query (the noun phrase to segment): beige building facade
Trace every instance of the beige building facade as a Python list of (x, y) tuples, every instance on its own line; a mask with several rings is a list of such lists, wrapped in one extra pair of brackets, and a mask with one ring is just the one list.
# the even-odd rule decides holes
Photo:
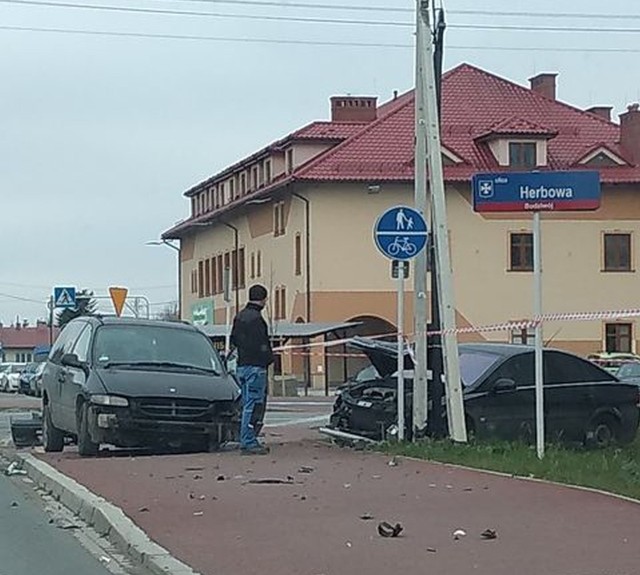
[[(230, 269), (232, 313), (245, 304), (249, 285), (260, 282), (270, 290), (268, 318), (295, 322), (359, 321), (363, 335), (394, 333), (396, 296), (389, 263), (375, 248), (372, 232), (376, 218), (390, 206), (413, 204), (412, 149), (413, 96), (410, 92), (378, 108), (373, 98), (335, 98), (332, 103), (332, 122), (315, 122), (186, 192), (193, 205), (190, 218), (164, 234), (165, 239), (180, 239), (180, 306), (183, 318), (199, 323), (224, 323), (224, 269)], [(601, 171), (602, 206), (594, 212), (544, 213), (542, 220), (543, 285), (544, 311), (549, 313), (602, 311), (640, 308), (640, 280), (637, 272), (640, 243), (640, 111), (631, 106), (619, 125), (605, 119), (606, 109), (582, 111), (563, 104), (533, 88), (520, 87), (489, 117), (464, 118), (456, 99), (464, 100), (460, 85), (483, 81), (483, 90), (500, 92), (509, 82), (467, 65), (446, 74), (444, 84), (443, 160), (445, 165), (446, 194), (458, 327), (483, 326), (531, 318), (533, 295), (531, 213), (479, 214), (472, 210), (470, 175), (482, 171), (589, 168)], [(549, 344), (585, 355), (596, 351), (640, 351), (640, 327), (634, 319), (547, 322), (543, 335)], [(301, 357), (309, 357), (316, 380), (341, 381), (359, 362), (313, 352), (310, 356), (287, 354), (282, 360), (281, 370), (301, 377)], [(526, 342), (533, 334), (519, 329), (483, 332), (480, 328), (476, 333), (461, 335), (460, 339)], [(409, 334), (413, 329), (410, 280), (404, 328)], [(552, 86), (555, 95), (555, 75), (542, 75)], [(535, 108), (543, 104), (552, 111), (546, 114)]]

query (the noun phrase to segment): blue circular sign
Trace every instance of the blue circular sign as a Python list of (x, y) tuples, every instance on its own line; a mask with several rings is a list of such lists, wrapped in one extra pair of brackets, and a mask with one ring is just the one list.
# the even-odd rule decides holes
[(374, 238), (377, 247), (385, 256), (393, 260), (411, 260), (425, 248), (428, 240), (428, 229), (424, 216), (414, 209), (406, 206), (396, 206), (386, 211), (378, 218), (374, 230)]

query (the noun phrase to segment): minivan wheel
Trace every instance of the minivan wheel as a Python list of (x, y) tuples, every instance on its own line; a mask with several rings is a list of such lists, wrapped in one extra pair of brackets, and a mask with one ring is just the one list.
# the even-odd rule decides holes
[(618, 425), (616, 420), (610, 416), (601, 416), (592, 421), (587, 430), (585, 443), (588, 447), (599, 448), (603, 448), (608, 447), (616, 443), (618, 432)]
[(52, 422), (50, 410), (48, 403), (43, 404), (43, 418), (42, 439), (45, 452), (61, 452), (64, 447), (64, 436), (63, 432), (55, 427)]
[(89, 431), (88, 424), (88, 408), (86, 404), (78, 405), (76, 414), (77, 420), (77, 425), (78, 437), (77, 439), (78, 451), (81, 456), (96, 456), (99, 450), (99, 444), (92, 441)]

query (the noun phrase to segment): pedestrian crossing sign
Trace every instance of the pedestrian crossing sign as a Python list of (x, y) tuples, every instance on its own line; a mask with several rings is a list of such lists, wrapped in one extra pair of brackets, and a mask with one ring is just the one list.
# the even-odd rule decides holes
[(72, 308), (76, 307), (76, 287), (55, 287), (53, 301), (54, 299), (54, 307), (59, 308)]

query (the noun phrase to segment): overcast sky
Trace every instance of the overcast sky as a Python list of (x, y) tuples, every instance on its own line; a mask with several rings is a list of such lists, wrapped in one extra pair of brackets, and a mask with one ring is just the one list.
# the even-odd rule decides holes
[[(159, 304), (176, 299), (175, 251), (144, 245), (188, 213), (185, 188), (313, 119), (328, 119), (331, 94), (374, 94), (386, 101), (394, 91), (410, 89), (413, 83), (413, 49), (396, 47), (324, 46), (100, 36), (0, 29), (0, 319), (6, 324), (18, 316), (32, 320), (46, 315), (45, 303), (54, 285), (73, 285), (105, 294), (109, 285), (123, 285)], [(640, 32), (577, 32), (574, 28), (640, 28), (640, 4), (626, 0), (610, 0), (605, 4), (610, 18), (513, 17), (461, 14), (465, 10), (604, 13), (605, 7), (600, 0), (509, 0), (448, 0), (447, 69), (466, 61), (521, 83), (538, 72), (560, 72), (558, 98), (578, 106), (613, 105), (619, 114), (632, 101), (640, 101), (640, 75), (637, 68)], [(314, 23), (139, 13), (122, 13), (32, 5), (20, 0), (0, 0), (0, 26), (257, 39), (299, 40), (411, 45), (412, 27)], [(344, 11), (338, 5), (411, 8), (411, 0), (275, 0), (267, 7), (212, 0), (65, 0), (70, 3), (259, 16), (412, 22), (412, 12)], [(568, 31), (479, 30), (456, 25), (565, 27)], [(296, 8), (290, 4), (335, 4), (336, 9)], [(543, 48), (548, 50), (479, 50), (486, 47)], [(584, 48), (621, 51), (603, 53), (585, 52)]]

